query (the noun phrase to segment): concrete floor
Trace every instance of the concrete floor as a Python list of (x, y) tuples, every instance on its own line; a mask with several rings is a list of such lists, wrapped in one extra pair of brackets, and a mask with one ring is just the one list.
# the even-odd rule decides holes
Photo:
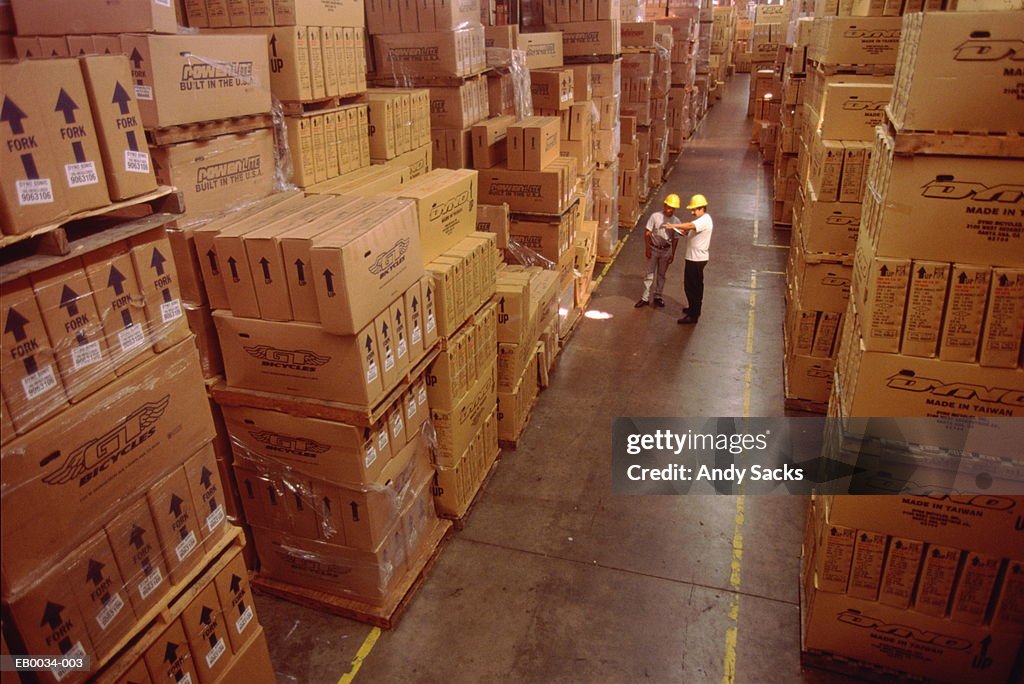
[[(632, 231), (622, 252), (597, 289), (590, 310), (609, 314), (607, 319), (584, 319), (561, 357), (550, 387), (542, 393), (518, 450), (504, 453), (492, 480), (464, 530), (451, 538), (397, 630), (381, 634), (358, 669), (358, 681), (472, 682), (511, 681), (802, 682), (840, 681), (839, 677), (799, 671), (798, 567), (805, 501), (794, 497), (615, 497), (610, 494), (610, 423), (616, 416), (782, 416), (782, 332), (785, 258), (788, 234), (771, 229), (770, 172), (749, 142), (749, 121), (745, 117), (748, 76), (736, 76), (688, 145), (651, 207), (670, 192), (707, 194), (716, 226), (707, 271), (704, 313), (698, 326), (677, 326), (682, 300), (682, 257), (669, 271), (665, 309), (632, 308), (641, 293), (644, 262), (641, 228)], [(350, 670), (371, 628), (262, 596), (256, 600), (281, 683), (332, 684)]]

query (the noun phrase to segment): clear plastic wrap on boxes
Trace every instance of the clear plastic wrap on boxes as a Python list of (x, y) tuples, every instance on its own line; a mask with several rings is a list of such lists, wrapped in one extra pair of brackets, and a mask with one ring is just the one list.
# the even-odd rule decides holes
[(624, 22), (642, 22), (646, 21), (645, 14), (645, 4), (644, 0), (620, 0), (619, 10), (620, 12), (620, 20)]
[(502, 76), (507, 75), (511, 80), (513, 92), (514, 113), (519, 120), (533, 115), (533, 109), (530, 74), (526, 61), (526, 51), (506, 48), (486, 48), (487, 65), (495, 70), (497, 74)]

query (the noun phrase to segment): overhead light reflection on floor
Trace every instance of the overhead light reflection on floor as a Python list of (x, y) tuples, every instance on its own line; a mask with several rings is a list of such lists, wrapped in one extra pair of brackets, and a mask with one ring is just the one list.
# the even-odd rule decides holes
[(606, 312), (594, 310), (587, 310), (584, 315), (586, 318), (598, 320), (605, 320), (613, 318), (613, 314)]

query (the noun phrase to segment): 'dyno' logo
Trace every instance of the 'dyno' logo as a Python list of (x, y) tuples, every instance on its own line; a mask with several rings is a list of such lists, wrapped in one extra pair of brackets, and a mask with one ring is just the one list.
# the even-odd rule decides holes
[(905, 370), (888, 377), (887, 386), (892, 389), (920, 393), (926, 393), (941, 397), (968, 401), (975, 400), (991, 404), (999, 404), (1016, 408), (1024, 407), (1024, 390), (993, 387), (960, 382), (949, 383), (939, 379), (921, 376), (910, 370)]
[(928, 198), (958, 200), (969, 199), (980, 202), (994, 202), (1012, 204), (1024, 202), (1024, 185), (1010, 184), (1000, 184), (989, 186), (979, 182), (965, 181), (959, 180), (951, 176), (940, 176), (922, 186), (922, 196)]
[(997, 61), (1005, 59), (1012, 61), (1024, 61), (1024, 40), (1018, 39), (969, 39), (954, 48), (954, 61)]
[(330, 356), (322, 356), (307, 350), (288, 350), (278, 349), (265, 344), (252, 347), (244, 347), (245, 351), (252, 356), (262, 361), (285, 365), (322, 366), (330, 361)]
[(306, 438), (283, 435), (264, 430), (265, 431), (250, 431), (250, 435), (255, 439), (273, 450), (294, 453), (300, 455), (316, 455), (328, 451), (329, 447), (314, 440)]
[[(155, 434), (155, 426), (166, 410), (170, 401), (170, 396), (166, 396), (159, 400), (141, 405), (108, 432), (101, 436), (90, 440), (73, 451), (58, 470), (44, 477), (43, 482), (52, 485), (61, 485), (77, 480), (83, 485), (125, 455), (129, 453)], [(46, 460), (40, 465), (46, 465)]]
[(398, 265), (403, 261), (410, 242), (408, 238), (403, 238), (396, 243), (391, 249), (379, 255), (374, 262), (369, 268), (369, 272), (382, 277), (389, 271)]

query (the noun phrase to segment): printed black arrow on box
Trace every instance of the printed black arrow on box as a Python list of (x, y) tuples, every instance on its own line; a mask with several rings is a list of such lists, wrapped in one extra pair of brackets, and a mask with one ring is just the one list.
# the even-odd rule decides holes
[[(5, 96), (2, 106), (0, 106), (0, 121), (7, 122), (10, 126), (13, 135), (23, 135), (24, 131), (23, 120), (29, 117), (9, 97)], [(31, 180), (35, 180), (39, 179), (39, 174), (32, 153), (21, 154), (20, 157), (27, 179)]]
[(886, 265), (884, 264), (883, 264), (880, 269), (879, 274), (884, 277), (887, 276), (890, 272)]
[[(65, 607), (59, 604), (47, 601), (43, 614), (40, 626), (48, 626), (51, 630), (55, 631), (62, 625), (64, 621), (61, 614)], [(66, 636), (57, 643), (61, 653), (66, 654), (73, 649), (73, 645), (69, 636)]]
[[(200, 623), (209, 627), (212, 623), (213, 609), (207, 606), (203, 606), (201, 614)], [(212, 649), (217, 647), (219, 641), (215, 632), (211, 632), (208, 637), (208, 641), (211, 648)]]
[(305, 264), (301, 259), (297, 259), (294, 263), (296, 267), (297, 278), (299, 285), (304, 285), (306, 284), (304, 268)]
[[(73, 318), (79, 316), (79, 310), (77, 306), (77, 300), (81, 297), (69, 286), (64, 284), (59, 305), (60, 308), (66, 308), (68, 317)], [(78, 331), (75, 336), (77, 342), (79, 346), (84, 346), (89, 343), (88, 338), (84, 331)]]
[[(125, 294), (124, 285), (127, 279), (115, 266), (111, 266), (106, 286), (113, 289), (115, 296), (121, 296)], [(121, 310), (122, 323), (124, 328), (130, 328), (134, 323), (130, 308), (126, 307)]]
[(1005, 287), (1009, 285), (1010, 281), (1009, 277), (1005, 273), (1001, 275), (999, 281), (1000, 286)]
[[(143, 548), (144, 542), (143, 538), (145, 533), (143, 529), (137, 525), (133, 525), (133, 528), (130, 534), (129, 542), (139, 551)], [(144, 575), (148, 577), (152, 573), (153, 569), (148, 553), (141, 561)]]
[(322, 275), (324, 276), (327, 293), (327, 297), (333, 297), (337, 295), (334, 288), (333, 273), (330, 269), (325, 269)]
[(269, 266), (270, 262), (266, 257), (262, 257), (259, 262), (262, 268), (265, 283), (270, 284), (272, 283), (272, 279), (270, 273)]
[[(134, 48), (129, 58), (135, 71), (140, 71), (144, 60), (137, 48)], [(144, 80), (140, 78), (136, 80), (136, 84), (140, 86), (144, 85)]]
[[(130, 112), (128, 104), (131, 100), (130, 95), (118, 80), (115, 85), (112, 102), (119, 105), (119, 111), (121, 115), (128, 115)], [(139, 151), (138, 141), (134, 130), (130, 130), (126, 132), (126, 138), (129, 150), (135, 152)]]
[(357, 523), (360, 519), (359, 514), (359, 506), (357, 502), (353, 501), (350, 505), (352, 512), (352, 520)]
[(980, 652), (972, 660), (972, 668), (977, 669), (987, 669), (992, 665), (993, 660), (987, 656), (992, 640), (990, 635), (986, 635), (986, 637), (980, 641)]
[(216, 254), (211, 248), (206, 254), (210, 264), (211, 272), (214, 276), (219, 274), (219, 268)]
[[(88, 565), (86, 579), (90, 582), (98, 589), (104, 581), (103, 570), (106, 565), (94, 559), (90, 559)], [(103, 605), (107, 604), (111, 598), (109, 591), (105, 591), (102, 595), (100, 600)]]
[[(212, 472), (204, 465), (201, 471), (200, 483), (203, 488), (207, 490), (212, 489)], [(211, 512), (216, 512), (218, 505), (216, 498), (211, 497), (209, 504)]]
[[(12, 334), (16, 343), (24, 341), (28, 338), (24, 328), (30, 321), (22, 315), (13, 307), (9, 311), (5, 324), (4, 331), (5, 334)], [(31, 375), (38, 371), (38, 366), (34, 355), (30, 355), (23, 359), (23, 364), (27, 374)]]
[(373, 341), (370, 335), (367, 335), (365, 344), (367, 352), (367, 365), (372, 365), (374, 362)]
[(400, 309), (396, 313), (396, 318), (397, 334), (400, 344), (404, 339), (404, 327), (402, 324), (402, 313)]
[[(241, 592), (241, 579), (238, 575), (232, 574), (230, 585), (230, 590), (232, 594), (239, 595)], [(247, 609), (244, 599), (240, 599), (238, 603), (238, 611), (240, 617), (246, 613)]]
[[(69, 125), (77, 122), (75, 112), (79, 107), (63, 88), (61, 88), (58, 97), (54, 111), (63, 112), (65, 123)], [(87, 161), (81, 141), (73, 141), (72, 147), (76, 163), (83, 163)]]
[(418, 315), (418, 300), (414, 295), (411, 302), (412, 313), (415, 320)]
[[(169, 512), (177, 519), (182, 517), (182, 506), (184, 502), (180, 497), (173, 493), (170, 501)], [(183, 525), (179, 533), (182, 540), (188, 539), (189, 532), (186, 526)]]
[(272, 506), (277, 506), (277, 495), (275, 490), (273, 486), (268, 484), (267, 488), (269, 499), (270, 497), (270, 502)]
[[(151, 259), (150, 267), (155, 269), (157, 275), (162, 277), (165, 273), (164, 264), (167, 260), (158, 248), (154, 248)], [(169, 288), (163, 288), (161, 291), (161, 295), (164, 302), (168, 303), (172, 301), (172, 294)]]
[(181, 665), (178, 661), (177, 650), (178, 652), (179, 645), (172, 642), (168, 642), (165, 651), (164, 661), (168, 663), (172, 668), (172, 674), (176, 682), (181, 682), (185, 677)]
[(959, 276), (958, 280), (960, 284), (964, 284), (968, 282), (968, 277), (966, 272), (962, 271)]
[(276, 34), (272, 34), (269, 42), (272, 52), (274, 58), (278, 57), (277, 48), (277, 41)]
[(236, 282), (240, 282), (237, 269), (237, 263), (234, 257), (230, 256), (227, 261), (228, 263), (232, 281), (238, 283)]

